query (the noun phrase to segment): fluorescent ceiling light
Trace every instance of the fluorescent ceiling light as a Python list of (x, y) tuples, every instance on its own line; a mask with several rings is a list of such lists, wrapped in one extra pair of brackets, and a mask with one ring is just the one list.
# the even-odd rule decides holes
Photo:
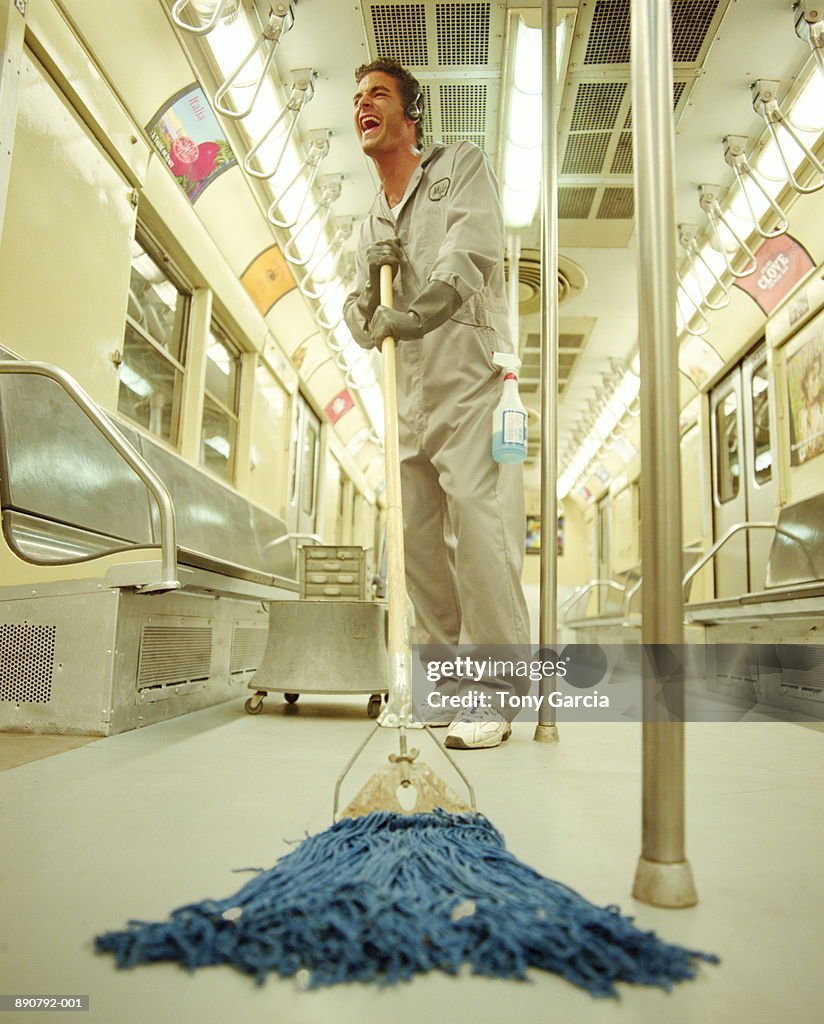
[[(542, 89), (543, 33), (541, 28), (528, 26), (520, 15), (515, 15), (517, 19), (506, 125), (506, 147), (504, 152), (502, 197), (506, 227), (519, 228), (528, 226), (534, 218), (538, 205), (542, 172)], [(574, 12), (561, 12), (555, 36), (559, 81), (563, 73), (563, 57)]]

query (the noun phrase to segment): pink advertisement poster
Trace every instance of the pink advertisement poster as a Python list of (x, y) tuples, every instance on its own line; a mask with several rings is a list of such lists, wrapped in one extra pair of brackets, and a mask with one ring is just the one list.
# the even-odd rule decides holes
[(172, 97), (168, 102), (152, 119), (145, 129), (149, 138), (191, 202), (195, 201), (215, 178), (237, 162), (220, 126), (201, 87), (194, 84)]
[(766, 239), (756, 253), (757, 265), (755, 272), (735, 281), (735, 285), (753, 298), (765, 314), (771, 313), (796, 284), (812, 270), (814, 265), (806, 249), (791, 236), (785, 233), (772, 238)]

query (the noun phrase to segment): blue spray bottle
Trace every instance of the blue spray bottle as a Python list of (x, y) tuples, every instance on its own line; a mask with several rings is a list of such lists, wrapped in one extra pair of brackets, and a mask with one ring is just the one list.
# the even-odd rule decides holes
[(527, 412), (519, 397), (517, 370), (520, 366), (520, 360), (513, 354), (492, 352), (492, 362), (504, 371), (503, 393), (500, 401), (493, 415), (492, 438), (492, 455), (494, 460), (500, 463), (515, 463), (524, 461), (527, 453)]

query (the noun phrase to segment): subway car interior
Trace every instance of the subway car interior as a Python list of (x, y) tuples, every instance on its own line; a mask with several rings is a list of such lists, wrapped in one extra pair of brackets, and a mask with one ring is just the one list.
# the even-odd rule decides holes
[[(1, 1009), (41, 1022), (80, 996), (93, 1022), (192, 1021), (528, 1021), (813, 1024), (824, 1016), (822, 876), (824, 837), (824, 278), (824, 11), (815, 0), (350, 0), (0, 0), (0, 801)], [(387, 589), (393, 578), (391, 444), (382, 352), (357, 344), (343, 311), (363, 259), (359, 229), (383, 185), (352, 120), (357, 68), (380, 58), (397, 61), (419, 80), (424, 149), (467, 141), (484, 152), (501, 198), (508, 314), (525, 417), (523, 584), (534, 647), (601, 657), (629, 702), (610, 718), (548, 707), (517, 716), (506, 744), (447, 754), (438, 730), (409, 731), (423, 758), (454, 787), (469, 779), (478, 804), (517, 858), (668, 941), (719, 957), (670, 990), (620, 983), (617, 998), (598, 999), (549, 970), (515, 980), (433, 970), (401, 983), (310, 987), (300, 969), (262, 983), (224, 964), (193, 972), (166, 961), (119, 971), (94, 938), (129, 921), (163, 921), (176, 906), (226, 895), (332, 822), (335, 783), (373, 729), (352, 773), (367, 778), (397, 741)], [(652, 721), (646, 645), (702, 652), (685, 717)], [(412, 604), (401, 628), (415, 642)]]

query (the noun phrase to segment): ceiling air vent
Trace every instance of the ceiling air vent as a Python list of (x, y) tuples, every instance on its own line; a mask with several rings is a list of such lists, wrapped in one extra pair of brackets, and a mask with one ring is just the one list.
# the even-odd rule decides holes
[(585, 64), (621, 64), (630, 62), (630, 0), (597, 0), (584, 59)]
[(719, 4), (719, 0), (672, 0), (672, 59), (675, 64), (693, 64), (697, 62), (712, 22)]
[(382, 5), (372, 5), (371, 10), (377, 56), (395, 60), (408, 67), (422, 67), (428, 64), (428, 55), (425, 20), (425, 4), (394, 3)]
[(596, 191), (595, 187), (561, 187), (558, 191), (558, 213), (559, 219), (586, 219), (589, 215), (594, 199)]
[(589, 174), (598, 175), (602, 171), (610, 139), (610, 134), (606, 132), (583, 132), (569, 135), (561, 169), (561, 174)]
[[(584, 59), (586, 65), (629, 63), (631, 58), (631, 43), (630, 0), (597, 0)], [(717, 12), (720, 0), (672, 0), (671, 12), (672, 26), (672, 51), (674, 64), (694, 64), (698, 62), (710, 29)]]
[(597, 220), (614, 219), (631, 219), (634, 214), (634, 197), (632, 188), (605, 188), (597, 215)]
[(628, 86), (626, 82), (581, 82), (578, 87), (569, 128), (573, 131), (600, 130), (611, 130), (615, 125), (621, 103)]
[(438, 52), (438, 63), (442, 66), (450, 66), (485, 65), (489, 63), (490, 3), (440, 3), (436, 4), (436, 21)]
[[(519, 260), (519, 313), (523, 315), (539, 312), (541, 304), (541, 264), (538, 250), (524, 249)], [(587, 282), (585, 273), (575, 262), (560, 254), (558, 270), (558, 300), (559, 304), (581, 293)], [(508, 281), (508, 261), (504, 267)]]

